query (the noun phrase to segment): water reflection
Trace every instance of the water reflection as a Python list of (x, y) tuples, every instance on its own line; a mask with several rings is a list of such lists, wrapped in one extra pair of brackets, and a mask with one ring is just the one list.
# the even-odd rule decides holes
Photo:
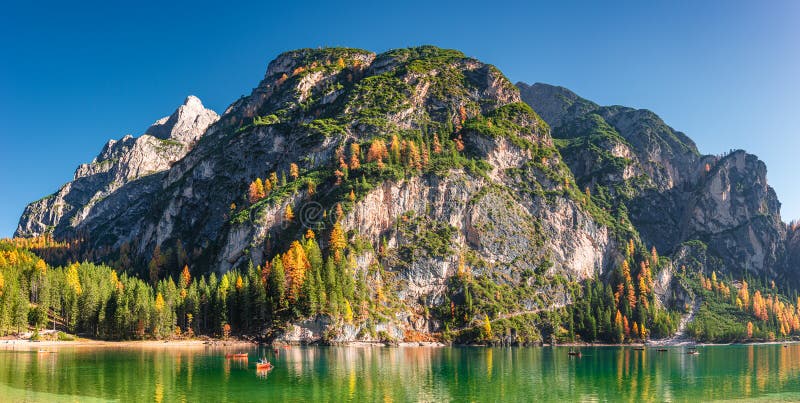
[(262, 398), (317, 401), (378, 400), (384, 401), (453, 400), (632, 401), (707, 400), (737, 398), (774, 400), (781, 393), (800, 393), (800, 345), (792, 344), (785, 348), (781, 345), (701, 347), (698, 356), (687, 355), (683, 348), (671, 348), (666, 352), (610, 347), (582, 348), (582, 358), (570, 358), (566, 348), (418, 348), (348, 347), (291, 348), (274, 353), (271, 348), (246, 350), (252, 357), (267, 357), (275, 367), (269, 372), (257, 372), (254, 361), (225, 359), (226, 350), (209, 348), (183, 349), (130, 349), (70, 347), (58, 349), (58, 354), (39, 354), (35, 351), (0, 350), (0, 396), (17, 396), (13, 400), (51, 400), (52, 396), (80, 396), (139, 401), (238, 401)]

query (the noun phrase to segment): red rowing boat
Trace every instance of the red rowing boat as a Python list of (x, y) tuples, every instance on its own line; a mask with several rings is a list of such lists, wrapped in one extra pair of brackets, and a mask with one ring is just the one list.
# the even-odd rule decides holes
[(233, 354), (229, 353), (225, 355), (226, 360), (227, 359), (232, 359), (230, 358), (237, 359), (246, 359), (248, 358), (248, 354), (246, 353), (235, 353)]

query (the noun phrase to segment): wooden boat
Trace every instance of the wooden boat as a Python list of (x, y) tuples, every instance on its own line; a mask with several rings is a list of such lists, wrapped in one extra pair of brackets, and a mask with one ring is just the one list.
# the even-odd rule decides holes
[(227, 359), (232, 359), (230, 358), (237, 359), (246, 359), (248, 358), (248, 354), (246, 353), (229, 353), (225, 355), (226, 360)]
[(273, 367), (271, 363), (269, 361), (262, 359), (257, 362), (256, 367), (257, 371), (267, 371), (272, 369)]
[(580, 351), (575, 351), (571, 349), (568, 353), (569, 356), (581, 357), (581, 355), (582, 355)]
[(641, 346), (638, 346), (634, 347), (634, 350), (639, 351), (641, 351), (645, 350), (645, 347)]
[(687, 352), (687, 354), (692, 355), (699, 355), (699, 351), (698, 351), (695, 349), (689, 349)]
[(663, 352), (665, 352), (669, 350), (666, 348), (660, 348), (656, 351)]

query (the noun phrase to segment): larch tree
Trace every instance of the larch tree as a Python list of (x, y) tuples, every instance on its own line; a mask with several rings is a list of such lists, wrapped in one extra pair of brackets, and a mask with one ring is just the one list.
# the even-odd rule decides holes
[(265, 191), (264, 186), (260, 178), (259, 177), (249, 185), (248, 194), (248, 199), (251, 204), (253, 204), (264, 198), (266, 194)]
[(434, 133), (433, 142), (433, 150), (434, 154), (440, 154), (442, 151), (442, 147), (437, 133)]
[(383, 168), (383, 159), (388, 156), (388, 151), (384, 142), (380, 139), (377, 139), (372, 142), (368, 151), (367, 158), (367, 162), (377, 162), (379, 168)]
[(350, 160), (349, 167), (352, 171), (360, 168), (360, 147), (358, 143), (352, 142), (350, 148)]
[(401, 159), (401, 145), (399, 139), (397, 135), (392, 135), (390, 147), (390, 156), (391, 162), (396, 164), (400, 163)]
[(341, 252), (347, 245), (347, 241), (344, 233), (338, 220), (334, 225), (330, 235), (330, 240), (329, 247), (333, 250), (335, 259), (338, 262), (341, 258)]

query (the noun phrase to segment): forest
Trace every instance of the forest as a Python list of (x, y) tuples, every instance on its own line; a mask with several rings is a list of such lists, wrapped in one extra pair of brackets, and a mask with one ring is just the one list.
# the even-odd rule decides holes
[[(329, 247), (323, 252), (312, 230), (262, 267), (250, 265), (245, 271), (233, 270), (221, 275), (193, 276), (188, 265), (174, 278), (169, 276), (150, 283), (107, 266), (84, 262), (54, 267), (29, 250), (48, 241), (40, 239), (0, 240), (0, 333), (5, 335), (48, 328), (92, 338), (112, 340), (245, 336), (268, 340), (291, 321), (325, 315), (338, 324), (373, 324), (392, 312), (392, 307), (399, 303), (390, 287), (369, 285), (368, 273), (355, 270), (355, 253), (338, 223), (330, 233)], [(650, 254), (637, 253), (631, 240), (625, 260), (611, 273), (608, 283), (595, 278), (581, 283), (552, 279), (553, 284), (561, 282), (568, 291), (572, 303), (560, 308), (525, 311), (515, 305), (522, 295), (535, 292), (523, 286), (500, 285), (483, 276), (474, 276), (463, 262), (449, 284), (446, 300), (441, 306), (431, 307), (430, 315), (446, 324), (439, 336), (444, 340), (459, 343), (508, 343), (509, 329), (514, 329), (520, 343), (582, 341), (625, 343), (667, 337), (676, 329), (681, 312), (659, 308), (654, 296), (652, 272), (664, 264), (653, 248)], [(688, 326), (690, 334), (698, 340), (713, 342), (780, 340), (800, 334), (800, 299), (795, 295), (793, 302), (776, 290), (774, 283), (765, 285), (756, 279), (718, 279), (716, 273), (685, 273), (685, 266), (677, 275), (702, 301), (696, 320)], [(372, 326), (365, 325), (360, 336), (390, 341), (388, 334), (375, 334)]]

